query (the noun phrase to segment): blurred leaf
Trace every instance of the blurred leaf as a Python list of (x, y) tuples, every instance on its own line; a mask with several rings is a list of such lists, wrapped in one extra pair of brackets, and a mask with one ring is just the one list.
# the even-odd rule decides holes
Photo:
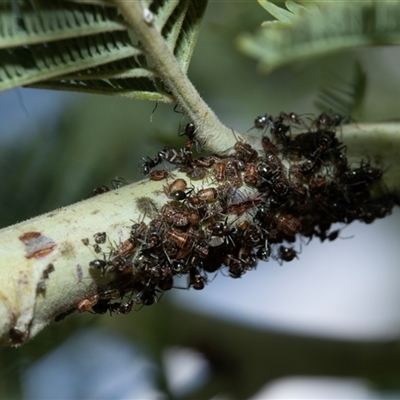
[(317, 109), (324, 112), (333, 112), (348, 116), (353, 120), (359, 120), (366, 90), (367, 81), (367, 77), (359, 62), (355, 62), (354, 74), (351, 82), (339, 81), (337, 77), (331, 76), (328, 78), (331, 83), (326, 85), (317, 95), (318, 99), (314, 103)]
[[(34, 2), (27, 0), (7, 0), (0, 3), (0, 91), (23, 85), (43, 88), (102, 94), (167, 102), (175, 102), (153, 69), (150, 61), (127, 27), (125, 22), (115, 6), (98, 1), (93, 4), (83, 4), (79, 2), (38, 0)], [(159, 0), (153, 2), (150, 9), (154, 16), (153, 25), (160, 31), (176, 57), (183, 70), (187, 71), (198, 34), (201, 20), (208, 1), (189, 1)]]
[(259, 2), (266, 11), (277, 19), (277, 20), (264, 22), (260, 30), (254, 35), (243, 33), (237, 40), (237, 45), (242, 52), (258, 60), (260, 69), (263, 73), (268, 73), (284, 65), (304, 59), (362, 46), (368, 46), (388, 44), (398, 44), (400, 40), (400, 9), (398, 1), (390, 2), (369, 1), (359, 2), (297, 2), (305, 5), (301, 5), (291, 1), (285, 2), (287, 10), (277, 6), (266, 0), (259, 0)]

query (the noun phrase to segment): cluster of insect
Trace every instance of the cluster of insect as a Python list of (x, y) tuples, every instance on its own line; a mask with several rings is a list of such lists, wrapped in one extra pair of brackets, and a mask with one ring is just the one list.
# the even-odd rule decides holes
[[(372, 186), (382, 179), (382, 170), (363, 160), (354, 165), (348, 163), (345, 146), (339, 140), (343, 116), (324, 113), (307, 121), (297, 114), (281, 112), (276, 118), (266, 114), (256, 118), (253, 128), (259, 130), (260, 150), (241, 140), (237, 140), (231, 155), (223, 158), (211, 155), (196, 158), (193, 153), (194, 148), (199, 149), (195, 126), (189, 122), (181, 134), (188, 138), (182, 149), (166, 147), (152, 158), (143, 158), (139, 169), (153, 180), (164, 181), (165, 204), (159, 210), (154, 203), (149, 209), (150, 222), (139, 221), (131, 226), (129, 237), (107, 253), (103, 253), (99, 245), (106, 242), (106, 233), (95, 233), (93, 248), (100, 255), (88, 265), (93, 273), (118, 275), (114, 287), (78, 303), (77, 310), (98, 313), (129, 313), (134, 305), (147, 306), (157, 302), (163, 292), (173, 288), (175, 277), (187, 276), (187, 286), (200, 291), (210, 280), (210, 274), (217, 272), (237, 278), (256, 267), (259, 260), (276, 259), (280, 264), (294, 260), (300, 251), (295, 239), (300, 237), (303, 243), (316, 237), (323, 241), (336, 239), (341, 231), (332, 229), (332, 223), (350, 224), (354, 219), (369, 223), (390, 213), (395, 203), (394, 198), (388, 195), (375, 200), (371, 195)], [(171, 166), (185, 175), (177, 179), (171, 171)], [(201, 186), (192, 182), (201, 179)]]

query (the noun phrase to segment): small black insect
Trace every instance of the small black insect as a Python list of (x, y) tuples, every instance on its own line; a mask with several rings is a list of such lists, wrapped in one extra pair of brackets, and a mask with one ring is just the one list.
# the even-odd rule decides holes
[(92, 192), (90, 196), (91, 197), (93, 197), (107, 192), (111, 190), (107, 187), (108, 186), (103, 185), (102, 186), (95, 188)]
[(107, 266), (107, 262), (104, 260), (96, 259), (90, 262), (89, 263), (89, 268), (92, 270), (101, 270), (104, 275), (105, 270)]
[(288, 262), (292, 261), (296, 258), (298, 258), (297, 255), (298, 254), (296, 250), (292, 247), (287, 247), (282, 245), (279, 247), (278, 254), (278, 260), (282, 266), (283, 261)]

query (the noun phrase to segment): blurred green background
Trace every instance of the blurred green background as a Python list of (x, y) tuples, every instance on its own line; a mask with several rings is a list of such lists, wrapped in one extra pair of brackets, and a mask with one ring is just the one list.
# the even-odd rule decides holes
[[(179, 307), (179, 302), (171, 302), (168, 292), (157, 305), (123, 316), (72, 315), (59, 324), (54, 323), (28, 344), (18, 349), (2, 348), (0, 356), (0, 399), (35, 398), (24, 388), (27, 370), (37, 361), (41, 360), (78, 332), (94, 328), (111, 335), (117, 333), (145, 353), (156, 367), (152, 374), (154, 382), (167, 398), (207, 399), (218, 398), (246, 399), (257, 392), (265, 384), (281, 377), (295, 375), (353, 377), (367, 379), (375, 389), (387, 394), (392, 390), (400, 390), (400, 354), (398, 341), (350, 341), (306, 337), (301, 335), (273, 332), (223, 320)], [(110, 180), (117, 176), (133, 181), (142, 178), (138, 170), (139, 159), (145, 155), (152, 155), (164, 145), (178, 146), (184, 142), (177, 136), (181, 115), (173, 112), (173, 107), (160, 104), (155, 111), (153, 103), (87, 95), (54, 95), (54, 105), (40, 113), (35, 110), (44, 100), (45, 93), (31, 89), (19, 89), (0, 95), (0, 195), (0, 226), (3, 227), (86, 198), (94, 188), (104, 184), (110, 186)], [(254, 30), (266, 17), (256, 2), (211, 2), (210, 2), (188, 74), (205, 100), (226, 125), (240, 131), (251, 129), (255, 116), (267, 113), (274, 115), (282, 111), (293, 111), (297, 113), (318, 113), (313, 104), (321, 88), (336, 82), (350, 82), (357, 60), (367, 74), (367, 90), (360, 121), (380, 120), (398, 117), (399, 72), (400, 50), (395, 47), (360, 49), (287, 66), (267, 76), (258, 75), (254, 61), (243, 56), (235, 49), (234, 39), (241, 32)], [(195, 349), (207, 358), (209, 375), (204, 385), (179, 397), (169, 386), (164, 359), (165, 349), (171, 346), (181, 346)], [(74, 394), (60, 394), (60, 398), (86, 398), (78, 389)], [(104, 380), (113, 379), (113, 364), (106, 369)], [(111, 398), (139, 398), (132, 395)], [(13, 124), (11, 119), (20, 120), (21, 124)], [(207, 296), (207, 288), (198, 295)], [(61, 108), (54, 107), (61, 102)]]

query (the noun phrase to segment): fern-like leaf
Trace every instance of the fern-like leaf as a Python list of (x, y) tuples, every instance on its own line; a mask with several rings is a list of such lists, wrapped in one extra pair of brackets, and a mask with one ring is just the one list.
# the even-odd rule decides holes
[(0, 49), (33, 45), (38, 44), (91, 35), (108, 31), (121, 30), (126, 30), (125, 24), (121, 17), (117, 15), (115, 8), (94, 7), (89, 5), (81, 5), (62, 3), (58, 1), (41, 3), (19, 2), (2, 1), (0, 4)]
[[(111, 95), (169, 102), (175, 101), (153, 69), (149, 60), (113, 3), (108, 3), (104, 0), (67, 1), (29, 0), (5, 0), (0, 3), (0, 91), (23, 85), (44, 88)], [(207, 1), (173, 0), (157, 0), (150, 6), (154, 17), (153, 25), (159, 30), (184, 71), (187, 71)]]
[(300, 60), (361, 46), (367, 46), (400, 43), (400, 9), (398, 1), (390, 2), (369, 1), (357, 2), (306, 2), (302, 5), (289, 1), (285, 3), (287, 10), (277, 6), (267, 0), (258, 0), (264, 9), (276, 19), (272, 21), (264, 22), (260, 30), (255, 35), (243, 34), (238, 38), (237, 43), (240, 50), (259, 61), (259, 66), (261, 71), (268, 73), (284, 65)]
[(318, 98), (313, 104), (321, 111), (326, 112), (330, 112), (333, 110), (339, 114), (347, 116), (352, 120), (359, 120), (366, 90), (367, 80), (367, 76), (365, 72), (362, 68), (359, 62), (356, 62), (353, 77), (351, 82), (338, 81), (335, 77), (329, 77), (329, 81), (334, 81), (335, 85), (328, 85), (319, 92)]

